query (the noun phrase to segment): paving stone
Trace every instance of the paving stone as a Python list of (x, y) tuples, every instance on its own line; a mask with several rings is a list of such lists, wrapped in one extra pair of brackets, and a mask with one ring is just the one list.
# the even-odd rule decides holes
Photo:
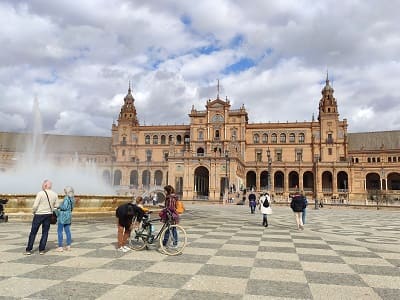
[(37, 248), (40, 237), (40, 229), (32, 256), (23, 256), (31, 223), (20, 222), (0, 224), (0, 299), (146, 299), (227, 299), (231, 300), (242, 299), (399, 299), (400, 291), (400, 219), (397, 212), (380, 210), (326, 209), (308, 210), (305, 231), (296, 230), (293, 214), (288, 207), (274, 207), (274, 214), (269, 217), (269, 228), (261, 227), (262, 215), (258, 212), (250, 214), (248, 207), (232, 205), (194, 205), (188, 203), (180, 222), (187, 232), (189, 242), (181, 256), (166, 256), (160, 252), (156, 243), (141, 251), (117, 252), (116, 247), (115, 217), (73, 222), (71, 227), (73, 239), (72, 251), (56, 252), (57, 242), (56, 226), (51, 227), (45, 255), (39, 255)]

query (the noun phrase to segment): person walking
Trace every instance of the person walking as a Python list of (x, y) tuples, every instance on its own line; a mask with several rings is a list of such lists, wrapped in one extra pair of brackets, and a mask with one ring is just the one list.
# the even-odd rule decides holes
[(117, 250), (124, 253), (129, 251), (130, 249), (126, 244), (130, 236), (133, 225), (132, 222), (134, 217), (136, 217), (136, 222), (140, 223), (144, 215), (144, 211), (140, 207), (130, 202), (125, 204), (120, 205), (116, 210), (117, 224), (118, 229), (117, 236)]
[(262, 195), (259, 200), (260, 209), (263, 216), (263, 221), (262, 225), (265, 227), (268, 227), (268, 220), (267, 215), (272, 214), (272, 210), (270, 206), (271, 204), (269, 193), (266, 193)]
[(64, 188), (65, 195), (61, 204), (58, 206), (56, 210), (58, 226), (57, 228), (58, 238), (58, 247), (56, 251), (60, 252), (64, 251), (63, 244), (63, 231), (65, 231), (66, 237), (66, 249), (67, 251), (71, 250), (71, 243), (72, 241), (70, 228), (71, 224), (72, 216), (72, 211), (75, 205), (74, 191), (72, 187), (68, 186)]
[(248, 197), (249, 201), (249, 205), (251, 213), (252, 214), (256, 213), (255, 212), (255, 209), (257, 205), (256, 199), (256, 195), (252, 192), (253, 193), (250, 193)]
[(25, 250), (25, 255), (31, 255), (32, 253), (33, 245), (38, 231), (41, 225), (42, 227), (42, 233), (39, 245), (39, 254), (41, 255), (45, 254), (45, 250), (47, 242), (50, 225), (51, 216), (53, 212), (58, 196), (52, 189), (52, 181), (45, 179), (42, 184), (42, 190), (38, 192), (34, 201), (32, 209), (33, 214), (34, 214), (31, 226), (30, 235), (29, 233), (28, 243)]
[[(176, 203), (178, 199), (174, 189), (171, 185), (164, 186), (164, 190), (166, 194), (164, 208), (160, 213), (161, 220), (164, 224), (166, 222), (168, 217), (168, 213), (170, 213), (172, 217), (171, 224), (178, 224), (179, 222), (179, 215), (176, 210)], [(175, 227), (173, 227), (171, 231), (172, 233), (173, 240), (172, 247), (176, 247), (178, 242), (178, 234)], [(170, 236), (170, 232), (168, 231), (164, 234), (164, 238), (162, 242), (164, 246), (167, 245)]]
[(293, 194), (290, 206), (293, 211), (295, 215), (297, 227), (298, 230), (302, 230), (304, 229), (304, 225), (302, 221), (302, 212), (303, 210), (306, 206), (303, 195), (302, 195), (298, 193), (294, 195)]

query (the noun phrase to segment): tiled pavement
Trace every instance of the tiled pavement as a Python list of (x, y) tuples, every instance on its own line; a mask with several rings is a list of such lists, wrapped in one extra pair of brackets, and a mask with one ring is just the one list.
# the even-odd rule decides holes
[[(192, 205), (184, 215), (181, 223), (188, 232), (189, 244), (182, 255), (174, 257), (165, 256), (155, 249), (136, 252), (120, 253), (115, 250), (116, 231), (114, 219), (95, 221), (77, 221), (72, 224), (73, 248), (70, 252), (56, 253), (56, 227), (52, 227), (48, 245), (48, 253), (39, 256), (37, 250), (30, 257), (23, 254), (30, 227), (30, 223), (12, 222), (0, 224), (0, 299), (145, 299), (308, 299), (400, 299), (400, 213), (396, 211), (340, 209), (308, 209), (307, 223), (304, 231), (295, 230), (294, 217), (288, 207), (274, 207), (274, 213), (270, 218), (268, 228), (261, 227), (261, 214), (251, 215), (247, 206)], [(35, 243), (37, 248), (39, 235)]]

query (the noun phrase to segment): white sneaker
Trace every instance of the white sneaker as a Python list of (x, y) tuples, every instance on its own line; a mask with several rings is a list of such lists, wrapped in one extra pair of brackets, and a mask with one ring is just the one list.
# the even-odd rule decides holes
[(125, 245), (126, 246), (123, 246), (124, 249), (128, 251), (129, 251), (133, 250), (129, 247)]
[(117, 251), (125, 253), (129, 251), (130, 250), (125, 249), (123, 246), (119, 248), (118, 247)]

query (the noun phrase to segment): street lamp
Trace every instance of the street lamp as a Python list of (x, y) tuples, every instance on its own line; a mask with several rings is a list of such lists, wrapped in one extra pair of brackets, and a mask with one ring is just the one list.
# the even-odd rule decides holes
[(272, 165), (271, 153), (269, 147), (268, 147), (267, 151), (268, 167), (268, 174), (267, 181), (268, 189), (271, 193), (271, 163)]
[(139, 162), (140, 162), (139, 158), (136, 158), (137, 173), (136, 184), (136, 188), (138, 191), (139, 187)]

